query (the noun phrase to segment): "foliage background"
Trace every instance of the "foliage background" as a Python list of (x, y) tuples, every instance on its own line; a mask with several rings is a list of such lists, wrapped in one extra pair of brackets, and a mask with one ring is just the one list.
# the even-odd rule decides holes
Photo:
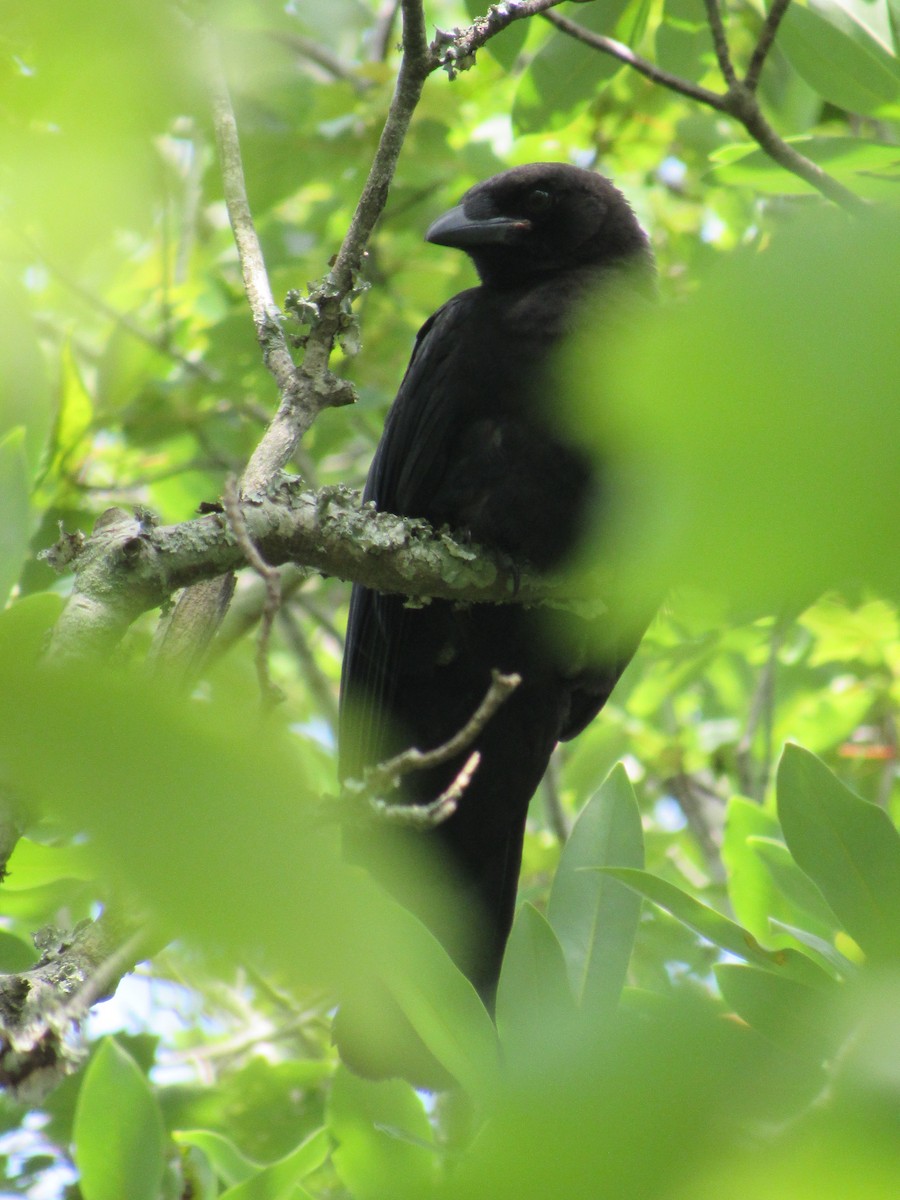
[[(446, 990), (446, 1022), (462, 1044), (470, 1111), (461, 1114), (400, 1082), (368, 1084), (339, 1067), (328, 1029), (336, 982), (356, 955), (368, 962), (397, 948), (355, 927), (366, 902), (333, 864), (333, 847), (312, 853), (301, 815), (334, 788), (334, 724), (347, 584), (296, 573), (276, 626), (270, 666), (285, 702), (260, 717), (252, 640), (261, 605), (259, 580), (244, 578), (215, 655), (189, 706), (157, 694), (144, 678), (85, 672), (51, 686), (28, 670), (69, 586), (36, 557), (64, 528), (88, 530), (108, 505), (144, 504), (170, 523), (187, 520), (245, 463), (278, 400), (254, 339), (216, 166), (198, 22), (215, 21), (236, 109), (249, 196), (276, 299), (322, 276), (352, 217), (397, 76), (395, 6), (355, 1), (155, 6), (52, 0), (6, 13), (2, 45), (0, 203), (0, 482), (4, 519), (0, 543), (5, 771), (35, 809), (1, 888), (0, 967), (14, 973), (33, 963), (32, 930), (76, 925), (118, 890), (148, 898), (180, 937), (143, 964), (89, 1022), (90, 1062), (40, 1102), (4, 1100), (1, 1149), (10, 1196), (178, 1196), (586, 1195), (887, 1196), (898, 1167), (897, 949), (865, 944), (875, 928), (900, 928), (900, 869), (888, 825), (868, 833), (872, 809), (850, 807), (848, 863), (808, 845), (822, 813), (784, 842), (775, 805), (774, 769), (788, 740), (811, 750), (855, 793), (897, 820), (897, 521), (898, 240), (890, 212), (900, 178), (899, 9), (884, 0), (823, 0), (790, 6), (761, 78), (761, 103), (776, 131), (888, 214), (853, 230), (801, 181), (764, 156), (730, 118), (649, 81), (534, 18), (514, 23), (479, 52), (474, 67), (428, 80), (363, 270), (371, 286), (357, 301), (363, 349), (345, 343), (332, 364), (359, 389), (357, 406), (323, 411), (294, 460), (308, 484), (361, 483), (418, 325), (450, 294), (474, 281), (467, 260), (423, 245), (422, 229), (472, 183), (514, 163), (553, 158), (597, 167), (621, 185), (654, 238), (663, 298), (680, 309), (572, 356), (571, 418), (623, 463), (623, 519), (608, 535), (635, 606), (664, 579), (670, 594), (602, 718), (560, 756), (530, 815), (521, 892), (526, 901), (499, 1021), (508, 1065), (496, 1074), (478, 1015), (439, 962), (422, 1003)], [(644, 904), (628, 965), (626, 999), (600, 1032), (572, 1007), (555, 938), (600, 907), (599, 894), (547, 901), (571, 823), (621, 760), (639, 806), (647, 871), (737, 922), (768, 949), (803, 950), (841, 986), (817, 989), (744, 964), (722, 928), (675, 905)], [(698, 85), (722, 87), (701, 0), (597, 0), (561, 11)], [(735, 61), (748, 61), (764, 17), (762, 6), (733, 3), (724, 10)], [(796, 757), (779, 778), (779, 805), (838, 786)], [(616, 835), (596, 822), (568, 845), (614, 867)], [(479, 6), (428, 2), (429, 34), (469, 23)], [(632, 793), (620, 771), (605, 786), (606, 804), (634, 834)], [(117, 662), (140, 669), (157, 616), (136, 622)], [(854, 897), (874, 892), (876, 914), (854, 926)], [(829, 890), (852, 878), (850, 900)]]

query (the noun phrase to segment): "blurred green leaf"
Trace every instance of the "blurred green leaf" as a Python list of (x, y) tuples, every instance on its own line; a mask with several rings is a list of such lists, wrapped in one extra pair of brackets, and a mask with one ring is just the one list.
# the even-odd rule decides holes
[(604, 874), (610, 875), (669, 912), (679, 920), (721, 949), (791, 980), (820, 988), (828, 985), (830, 977), (810, 959), (796, 950), (782, 949), (771, 951), (764, 949), (752, 934), (721, 914), (664, 880), (646, 872), (633, 869), (602, 868)]
[[(900, 411), (894, 401), (900, 376), (900, 348), (894, 316), (900, 308), (900, 238), (896, 218), (882, 214), (850, 225), (842, 215), (822, 210), (809, 213), (764, 250), (734, 253), (685, 304), (647, 315), (631, 310), (618, 321), (603, 307), (589, 335), (572, 347), (570, 362), (578, 432), (608, 464), (611, 498), (603, 530), (604, 561), (619, 563), (618, 586), (623, 607), (653, 604), (663, 581), (697, 584), (769, 611), (781, 611), (788, 602), (802, 605), (823, 590), (849, 580), (867, 581), (881, 593), (900, 596), (900, 560), (888, 553), (900, 511), (900, 480), (892, 448), (900, 442)], [(866, 264), (866, 287), (859, 288), (859, 270)]]
[(828, 1038), (822, 1017), (824, 992), (747, 964), (721, 963), (714, 968), (717, 982), (726, 1002), (742, 1019), (776, 1044), (794, 1053), (809, 1056), (820, 1063), (835, 1050), (836, 1029)]
[[(900, 189), (900, 149), (896, 146), (859, 138), (809, 135), (786, 139), (797, 151), (821, 167), (857, 194), (874, 199), (889, 201), (896, 198)], [(722, 146), (710, 156), (714, 165), (709, 177), (714, 181), (750, 188), (760, 192), (781, 195), (807, 195), (816, 191), (811, 184), (792, 173), (786, 171), (754, 143), (741, 143)]]
[[(780, 894), (795, 911), (784, 919), (799, 921), (813, 932), (831, 938), (838, 929), (834, 914), (825, 901), (820, 891), (797, 865), (786, 845), (779, 839), (750, 836), (747, 845), (757, 853), (776, 884)], [(773, 906), (770, 917), (779, 915)]]
[(21, 972), (29, 969), (35, 965), (38, 956), (34, 946), (4, 929), (0, 929), (0, 973), (7, 974)]
[(172, 1136), (176, 1144), (193, 1147), (201, 1151), (221, 1181), (229, 1188), (252, 1178), (262, 1169), (262, 1164), (255, 1162), (243, 1154), (227, 1137), (211, 1130), (198, 1129), (175, 1131)]
[(321, 1166), (326, 1159), (330, 1148), (330, 1140), (326, 1131), (322, 1129), (310, 1135), (293, 1151), (277, 1162), (270, 1164), (249, 1178), (230, 1187), (222, 1195), (222, 1200), (294, 1200), (299, 1182)]
[(0, 505), (4, 517), (0, 525), (0, 606), (4, 603), (20, 575), (29, 544), (31, 528), (30, 478), (25, 453), (25, 427), (17, 427), (0, 438)]
[(795, 745), (787, 745), (779, 765), (777, 784), (779, 816), (787, 844), (800, 867), (811, 877), (839, 919), (869, 958), (876, 962), (900, 963), (900, 835), (883, 809), (856, 796), (839, 781), (817, 757)]
[(644, 866), (641, 820), (633, 790), (623, 765), (617, 765), (579, 815), (565, 846), (553, 883), (548, 904), (548, 919), (564, 952), (572, 988), (578, 1004), (601, 1020), (615, 1008), (625, 977), (640, 914), (640, 902), (628, 889), (592, 868), (616, 866)]
[(420, 1098), (410, 1085), (400, 1080), (374, 1082), (358, 1078), (342, 1067), (335, 1075), (328, 1106), (328, 1128), (335, 1141), (334, 1163), (341, 1181), (357, 1200), (388, 1200), (390, 1196), (417, 1198), (427, 1195), (436, 1178), (437, 1152), (430, 1123)]
[(86, 1071), (79, 1095), (74, 1128), (75, 1161), (80, 1173), (79, 1186), (85, 1200), (156, 1200), (164, 1171), (164, 1129), (157, 1104), (146, 1078), (134, 1061), (113, 1039), (106, 1039), (93, 1057)]

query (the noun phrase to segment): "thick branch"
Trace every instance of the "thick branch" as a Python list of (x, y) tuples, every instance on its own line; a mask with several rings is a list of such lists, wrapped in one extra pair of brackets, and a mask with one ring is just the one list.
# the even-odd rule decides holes
[(49, 929), (34, 937), (42, 952), (39, 962), (30, 970), (0, 977), (0, 1087), (10, 1090), (21, 1103), (34, 1104), (83, 1062), (84, 1054), (77, 1037), (80, 1024), (94, 1003), (115, 991), (118, 982), (147, 949), (142, 932), (130, 925), (105, 914), (96, 921), (85, 923), (68, 936)]
[[(519, 574), (517, 590), (514, 569), (489, 552), (431, 528), (426, 522), (376, 512), (372, 506), (359, 507), (357, 494), (341, 487), (310, 494), (285, 483), (277, 496), (243, 502), (241, 510), (248, 535), (270, 565), (298, 562), (321, 573), (358, 581), (375, 590), (464, 601), (568, 604), (564, 584), (529, 572)], [(45, 557), (60, 570), (75, 568), (74, 591), (56, 626), (49, 657), (77, 657), (110, 649), (140, 613), (162, 605), (176, 590), (242, 567), (245, 555), (223, 514), (214, 513), (179, 525), (159, 527), (142, 515), (136, 518), (120, 510), (110, 510), (99, 519), (91, 537), (83, 541), (64, 537)], [(586, 615), (599, 615), (604, 608), (588, 597), (586, 607), (574, 605)]]

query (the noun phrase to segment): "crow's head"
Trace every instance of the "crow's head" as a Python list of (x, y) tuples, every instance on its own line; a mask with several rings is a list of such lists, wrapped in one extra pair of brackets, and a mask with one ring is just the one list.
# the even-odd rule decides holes
[(426, 240), (435, 244), (460, 248), (470, 255), (483, 281), (494, 286), (514, 285), (552, 272), (630, 263), (652, 266), (650, 244), (625, 197), (606, 177), (571, 165), (555, 163), (534, 163), (510, 169), (470, 188), (459, 205), (440, 216), (427, 231)]

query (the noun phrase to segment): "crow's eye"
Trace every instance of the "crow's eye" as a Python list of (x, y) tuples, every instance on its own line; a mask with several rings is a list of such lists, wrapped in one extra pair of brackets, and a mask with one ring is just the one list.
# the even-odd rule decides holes
[(554, 200), (551, 193), (543, 189), (533, 189), (525, 198), (523, 206), (527, 215), (532, 216), (538, 216), (546, 212), (552, 207)]

